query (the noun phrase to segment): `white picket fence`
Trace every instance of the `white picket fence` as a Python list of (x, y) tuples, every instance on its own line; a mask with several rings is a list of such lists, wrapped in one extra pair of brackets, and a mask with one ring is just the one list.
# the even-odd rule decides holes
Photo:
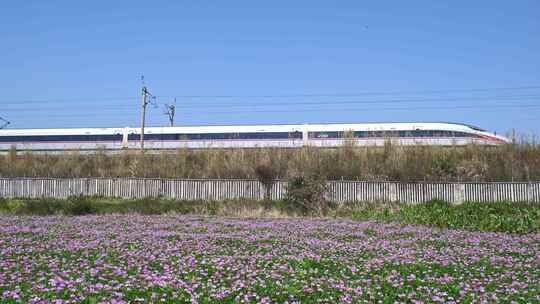
[[(80, 195), (87, 196), (119, 197), (124, 198), (140, 198), (159, 197), (183, 200), (217, 200), (242, 198), (255, 199), (264, 199), (265, 187), (258, 180), (208, 179), (158, 179), (136, 178), (0, 178), (0, 197), (11, 198), (36, 198), (40, 197), (63, 198)], [(355, 201), (394, 201), (408, 203), (424, 202), (434, 199), (440, 199), (454, 203), (469, 201), (489, 202), (500, 201), (507, 201), (516, 202), (521, 201), (540, 202), (540, 182), (528, 183), (407, 183), (385, 182), (335, 181), (329, 181), (328, 199), (338, 202)], [(283, 181), (276, 181), (270, 193), (272, 199), (280, 199), (284, 197), (287, 183)]]

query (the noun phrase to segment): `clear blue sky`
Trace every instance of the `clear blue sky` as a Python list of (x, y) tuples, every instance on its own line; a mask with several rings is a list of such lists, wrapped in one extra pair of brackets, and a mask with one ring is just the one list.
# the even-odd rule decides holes
[(52, 1), (10, 1), (3, 4), (0, 13), (0, 115), (13, 122), (10, 128), (31, 128), (105, 126), (138, 126), (140, 111), (140, 77), (143, 73), (150, 91), (157, 96), (158, 108), (149, 107), (148, 125), (167, 125), (163, 106), (177, 96), (177, 125), (220, 124), (403, 121), (462, 121), (500, 132), (515, 128), (521, 132), (540, 132), (540, 1), (338, 1)]

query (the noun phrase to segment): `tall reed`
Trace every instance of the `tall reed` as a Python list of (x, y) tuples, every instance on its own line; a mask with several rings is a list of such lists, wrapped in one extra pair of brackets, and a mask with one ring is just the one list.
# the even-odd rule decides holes
[(383, 147), (364, 147), (348, 145), (336, 149), (308, 147), (297, 149), (261, 148), (249, 149), (192, 150), (182, 149), (166, 152), (141, 154), (137, 151), (124, 151), (118, 154), (108, 154), (102, 151), (92, 154), (73, 152), (62, 154), (48, 154), (16, 153), (12, 151), (0, 157), (0, 177), (151, 177), (174, 178), (259, 178), (263, 167), (266, 175), (270, 174), (276, 178), (285, 179), (297, 176), (315, 174), (330, 179), (347, 179), (373, 181), (385, 180), (406, 181), (540, 181), (540, 146), (532, 143), (512, 144), (494, 147), (473, 145), (458, 147), (408, 146), (396, 146), (389, 141)]

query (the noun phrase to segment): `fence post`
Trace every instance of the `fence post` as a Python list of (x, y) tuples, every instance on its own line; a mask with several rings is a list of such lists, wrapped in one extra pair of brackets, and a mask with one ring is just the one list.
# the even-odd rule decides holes
[(528, 181), (527, 184), (527, 197), (526, 195), (527, 202), (533, 202), (533, 197), (532, 186), (530, 181)]
[(393, 183), (395, 182), (389, 184), (390, 196), (390, 201), (393, 202), (397, 202), (398, 200), (398, 194), (397, 196), (398, 191), (398, 187), (397, 183)]
[(455, 184), (454, 191), (455, 204), (460, 204), (464, 202), (465, 200), (465, 184), (461, 183), (457, 184)]

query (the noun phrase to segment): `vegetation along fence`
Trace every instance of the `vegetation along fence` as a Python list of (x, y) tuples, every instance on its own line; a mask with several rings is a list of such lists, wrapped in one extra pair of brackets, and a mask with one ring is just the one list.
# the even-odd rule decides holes
[[(35, 198), (40, 197), (63, 198), (75, 195), (132, 198), (138, 198), (159, 197), (184, 200), (193, 200), (197, 199), (212, 200), (235, 199), (239, 198), (258, 199), (264, 198), (266, 192), (263, 184), (256, 180), (210, 179), (163, 179), (129, 178), (0, 178), (0, 197), (11, 198)], [(434, 199), (440, 199), (454, 203), (469, 201), (489, 202), (498, 201), (519, 201), (540, 202), (540, 182), (528, 183), (407, 183), (385, 182), (335, 181), (329, 181), (328, 199), (339, 202), (352, 201), (396, 201), (408, 203), (424, 202)], [(287, 183), (283, 181), (276, 181), (270, 192), (271, 199), (280, 199), (284, 197)]]

